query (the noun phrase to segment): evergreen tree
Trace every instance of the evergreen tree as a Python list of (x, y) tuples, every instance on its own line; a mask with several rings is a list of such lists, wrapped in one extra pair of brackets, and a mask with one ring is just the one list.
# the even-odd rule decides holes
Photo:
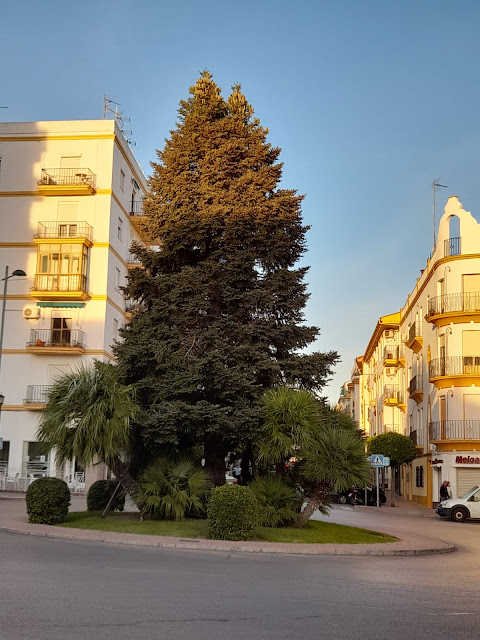
[(170, 445), (180, 449), (202, 443), (206, 462), (217, 485), (224, 482), (224, 456), (229, 450), (244, 448), (256, 431), (260, 420), (260, 399), (264, 390), (283, 383), (318, 391), (322, 388), (339, 356), (334, 352), (305, 354), (300, 351), (313, 342), (319, 333), (316, 327), (304, 325), (304, 308), (308, 298), (304, 281), (307, 268), (294, 268), (306, 247), (300, 207), (302, 198), (293, 190), (279, 188), (282, 166), (278, 161), (280, 150), (267, 142), (268, 129), (263, 128), (237, 84), (226, 101), (206, 70), (190, 90), (191, 98), (180, 103), (179, 120), (153, 168), (149, 184), (150, 193), (144, 205), (148, 233), (162, 248), (158, 251), (134, 247), (145, 268), (131, 270), (125, 295), (140, 302), (143, 308), (122, 331), (124, 341), (115, 348), (122, 372), (129, 383), (136, 383), (142, 411), (136, 425), (137, 455)]

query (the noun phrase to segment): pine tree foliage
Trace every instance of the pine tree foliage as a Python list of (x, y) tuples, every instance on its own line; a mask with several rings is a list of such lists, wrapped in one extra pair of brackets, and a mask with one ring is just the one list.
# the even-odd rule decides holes
[(318, 328), (304, 325), (304, 308), (308, 298), (304, 278), (308, 269), (294, 266), (305, 252), (307, 227), (302, 224), (300, 194), (280, 187), (282, 164), (278, 162), (280, 150), (267, 142), (268, 130), (261, 125), (237, 84), (226, 101), (207, 70), (190, 90), (191, 98), (180, 103), (179, 120), (154, 164), (144, 208), (148, 233), (161, 247), (160, 251), (134, 247), (145, 268), (131, 270), (125, 294), (140, 302), (144, 311), (136, 315), (123, 331), (124, 342), (115, 348), (121, 368), (128, 381), (137, 383), (138, 398), (143, 409), (137, 423), (138, 440), (149, 450), (169, 443), (181, 448), (192, 444), (205, 443), (207, 460), (210, 450), (219, 455), (251, 438), (259, 423), (259, 400), (264, 390), (278, 384), (289, 384), (317, 391), (323, 387), (338, 357), (335, 352), (305, 354), (300, 351), (317, 339)]

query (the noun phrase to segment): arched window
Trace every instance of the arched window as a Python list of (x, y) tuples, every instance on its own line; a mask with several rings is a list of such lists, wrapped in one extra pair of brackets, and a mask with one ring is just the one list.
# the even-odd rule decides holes
[(449, 219), (449, 238), (445, 240), (445, 257), (456, 255), (460, 255), (461, 251), (460, 222), (458, 216), (451, 216)]

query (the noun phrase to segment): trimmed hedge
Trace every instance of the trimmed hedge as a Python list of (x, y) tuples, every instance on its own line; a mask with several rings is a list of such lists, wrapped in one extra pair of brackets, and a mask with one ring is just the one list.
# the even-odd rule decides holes
[(70, 491), (66, 483), (61, 479), (50, 477), (46, 477), (35, 480), (28, 488), (26, 495), (26, 502), (28, 518), (30, 523), (54, 525), (63, 521), (67, 515), (70, 502)]
[[(107, 506), (110, 499), (115, 491), (118, 484), (118, 480), (98, 480), (92, 484), (87, 493), (87, 511), (103, 511)], [(125, 503), (125, 494), (122, 488), (120, 486), (110, 506), (110, 511), (123, 511)]]
[(254, 537), (259, 523), (259, 504), (253, 492), (248, 486), (224, 485), (212, 489), (207, 511), (208, 529), (210, 539), (231, 540), (248, 540)]

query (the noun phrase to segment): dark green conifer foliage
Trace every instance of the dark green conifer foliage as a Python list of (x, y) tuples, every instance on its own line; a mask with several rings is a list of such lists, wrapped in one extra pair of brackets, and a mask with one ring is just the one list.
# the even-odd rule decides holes
[(280, 150), (267, 143), (268, 130), (261, 126), (237, 84), (226, 102), (207, 70), (190, 90), (191, 98), (180, 103), (179, 120), (159, 155), (149, 182), (150, 193), (144, 207), (148, 232), (161, 246), (160, 252), (135, 247), (145, 268), (130, 271), (126, 294), (141, 303), (144, 310), (136, 314), (123, 331), (124, 342), (115, 348), (121, 368), (129, 382), (138, 383), (138, 400), (143, 408), (136, 427), (137, 446), (149, 452), (170, 445), (181, 449), (201, 443), (216, 483), (223, 483), (224, 455), (228, 450), (239, 449), (255, 434), (259, 421), (259, 399), (265, 389), (279, 383), (294, 384), (316, 391), (321, 390), (338, 358), (336, 352), (303, 354), (299, 351), (314, 341), (319, 329), (304, 325), (304, 309), (308, 296), (304, 279), (308, 268), (294, 268), (306, 247), (300, 208), (302, 197), (293, 190), (279, 188), (282, 166), (278, 161)]

